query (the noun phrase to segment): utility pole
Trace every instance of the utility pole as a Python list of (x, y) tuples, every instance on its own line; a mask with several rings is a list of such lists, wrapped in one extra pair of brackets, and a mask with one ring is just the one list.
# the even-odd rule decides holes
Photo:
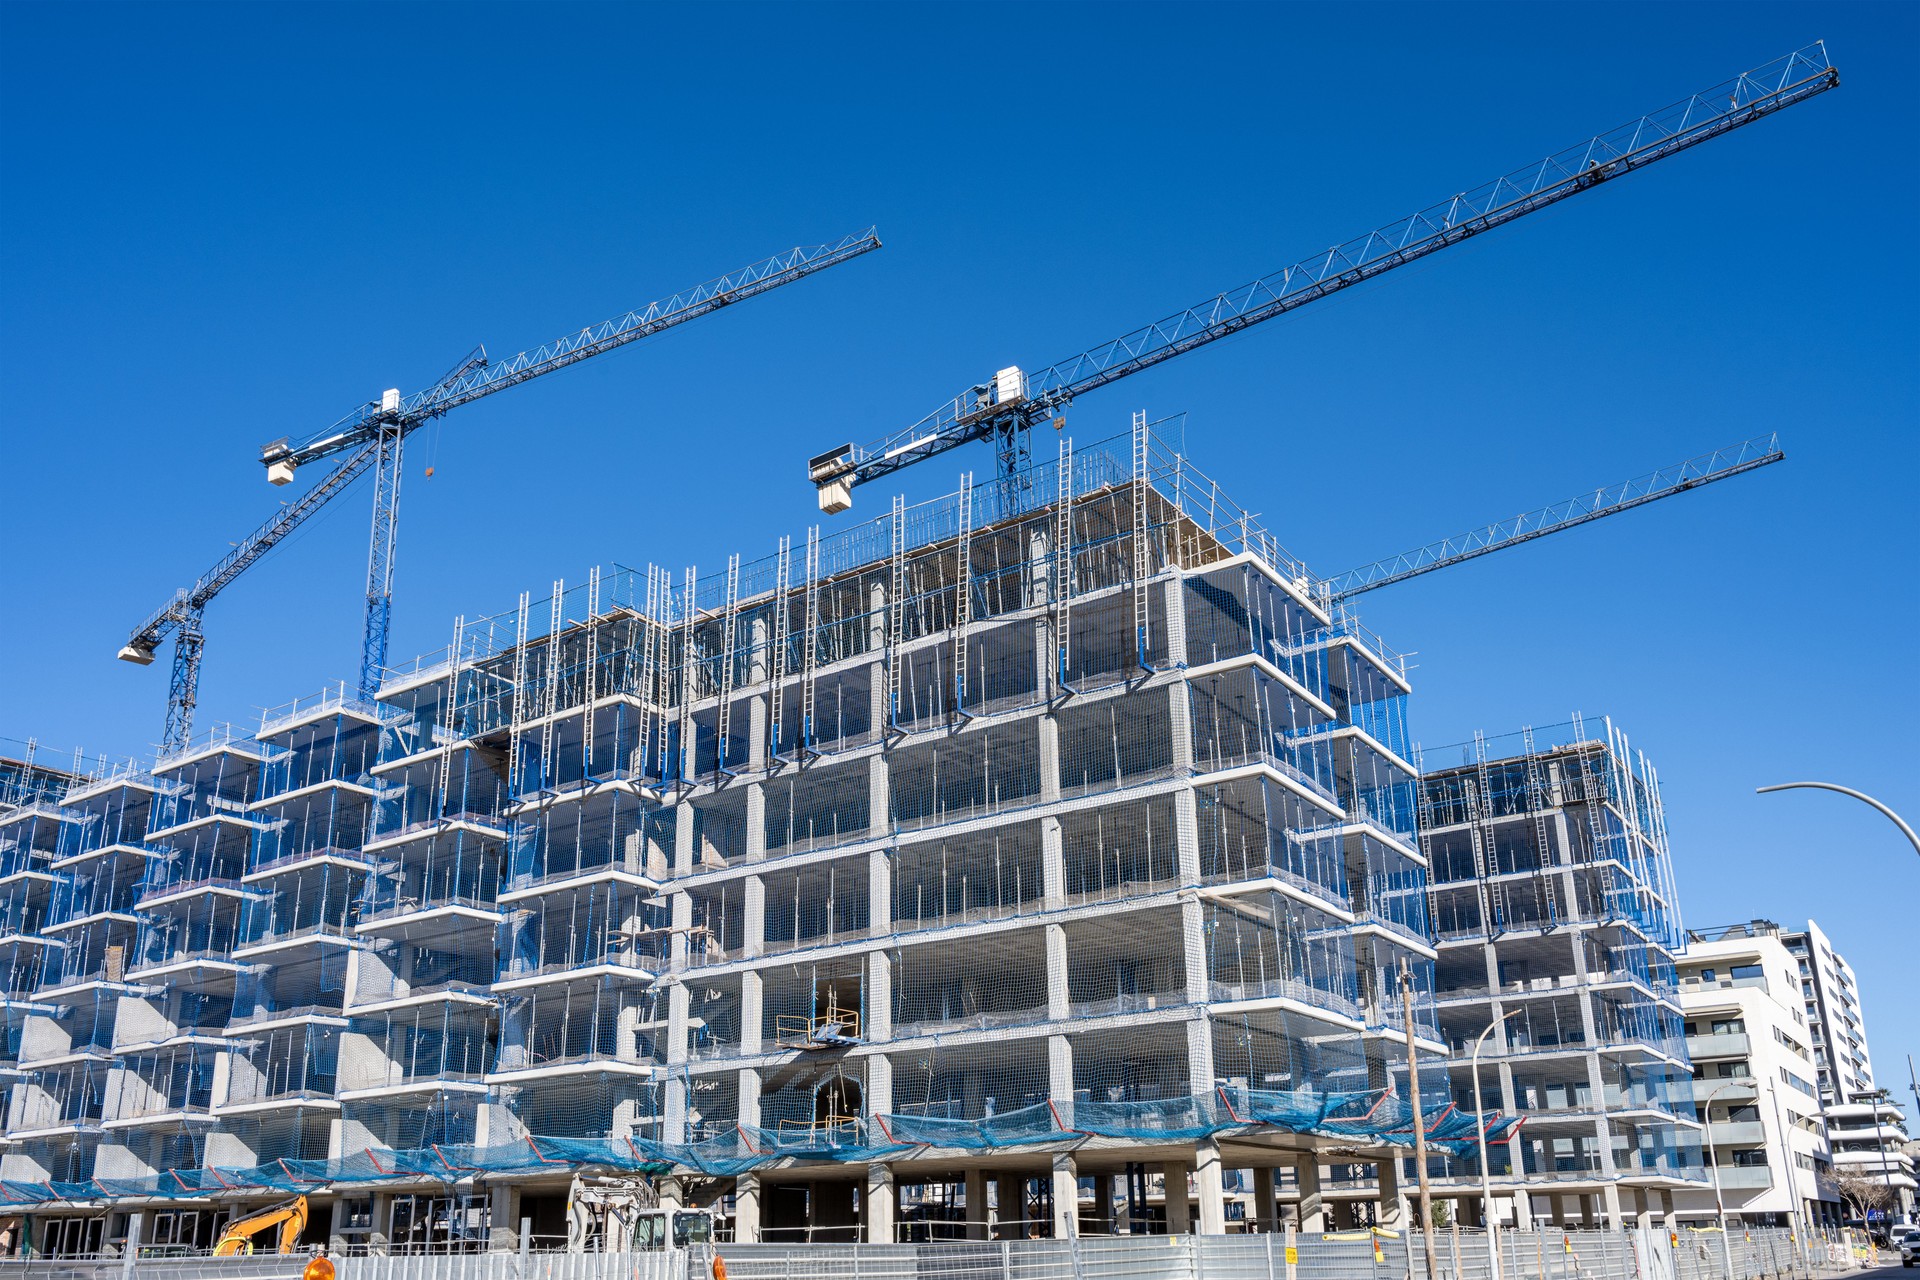
[(1417, 1182), (1427, 1277), (1431, 1280), (1439, 1276), (1433, 1219), (1427, 1148), (1421, 1103), (1414, 1009), (1414, 988), (1410, 962), (1403, 957), (1401, 965), (1400, 982), (1407, 1046), (1411, 1116), (1415, 1137)]

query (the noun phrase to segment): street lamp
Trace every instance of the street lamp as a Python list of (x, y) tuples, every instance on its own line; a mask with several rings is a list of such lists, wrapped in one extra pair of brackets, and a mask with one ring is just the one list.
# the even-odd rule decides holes
[(1895, 823), (1914, 847), (1916, 854), (1920, 854), (1920, 835), (1890, 807), (1859, 791), (1832, 783), (1801, 781), (1756, 788), (1756, 794), (1760, 794), (1798, 788), (1824, 789), (1841, 793), (1859, 800), (1878, 810)]
[(1508, 1019), (1517, 1015), (1522, 1010), (1514, 1009), (1493, 1020), (1479, 1035), (1476, 1040), (1471, 1058), (1471, 1071), (1476, 1116), (1483, 1212), (1486, 1226), (1492, 1280), (1502, 1280), (1502, 1270), (1497, 1241), (1494, 1210), (1492, 1205), (1485, 1116), (1478, 1065), (1480, 1052), (1490, 1034)]
[(1754, 1083), (1750, 1078), (1727, 1080), (1707, 1091), (1703, 1104), (1705, 1111), (1706, 1143), (1716, 1199), (1716, 1213), (1721, 1236), (1722, 1253), (1726, 1277), (1731, 1280), (1734, 1275), (1721, 1181), (1714, 1141), (1711, 1129), (1712, 1124), (1711, 1109), (1713, 1099), (1724, 1089), (1734, 1086), (1745, 1086)]

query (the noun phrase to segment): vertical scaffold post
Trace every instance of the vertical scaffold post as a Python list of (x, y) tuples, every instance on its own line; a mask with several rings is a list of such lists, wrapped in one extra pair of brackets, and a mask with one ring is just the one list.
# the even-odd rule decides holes
[(887, 642), (886, 661), (889, 685), (888, 714), (888, 729), (894, 733), (903, 733), (900, 724), (900, 696), (902, 681), (906, 580), (906, 524), (904, 495), (895, 494), (893, 502), (891, 525), (891, 568), (888, 598)]
[(1134, 624), (1138, 664), (1143, 673), (1151, 674), (1155, 669), (1150, 663), (1150, 610), (1148, 580), (1152, 572), (1148, 534), (1148, 467), (1150, 440), (1146, 412), (1137, 410), (1133, 416), (1132, 482), (1132, 513)]
[(1485, 934), (1491, 939), (1504, 931), (1498, 904), (1495, 899), (1496, 888), (1490, 874), (1495, 870), (1494, 807), (1491, 792), (1491, 780), (1484, 734), (1476, 731), (1474, 741), (1476, 761), (1476, 802), (1469, 829), (1474, 852), (1475, 870), (1482, 901), (1482, 923)]
[(971, 544), (973, 505), (973, 477), (970, 471), (962, 474), (960, 479), (956, 562), (953, 665), (953, 707), (957, 716), (971, 718), (966, 706), (966, 685), (968, 662), (968, 644), (971, 616)]
[(542, 718), (539, 778), (539, 790), (550, 791), (557, 785), (558, 778), (553, 759), (554, 728), (560, 693), (561, 636), (564, 614), (564, 581), (556, 579), (553, 590), (546, 648), (543, 696), (540, 700), (539, 713)]
[(770, 656), (770, 684), (767, 755), (767, 767), (770, 772), (787, 762), (780, 756), (784, 698), (784, 685), (788, 664), (787, 649), (790, 635), (791, 539), (787, 535), (779, 539), (776, 566), (776, 577), (773, 600), (772, 652)]
[[(464, 615), (456, 618), (450, 645), (446, 695), (442, 707), (439, 770), (434, 798), (434, 816), (438, 817), (446, 812), (449, 788), (462, 661), (462, 651), (464, 639)], [(521, 607), (523, 618), (526, 598), (523, 594)]]
[(1545, 767), (1538, 755), (1531, 726), (1525, 726), (1522, 733), (1527, 801), (1534, 820), (1534, 837), (1536, 848), (1536, 874), (1540, 877), (1546, 919), (1551, 928), (1559, 925), (1555, 864), (1546, 812), (1551, 798), (1543, 776)]
[(1071, 604), (1074, 554), (1073, 538), (1074, 526), (1072, 513), (1074, 456), (1071, 438), (1063, 438), (1060, 443), (1053, 551), (1053, 582), (1050, 592), (1055, 634), (1055, 680), (1060, 696), (1066, 696), (1073, 692), (1069, 682), (1071, 647)]
[(654, 775), (664, 778), (664, 752), (665, 748), (664, 701), (659, 684), (659, 658), (664, 633), (663, 596), (660, 570), (650, 562), (648, 568), (638, 692), (642, 705), (642, 724), (640, 772), (644, 775), (657, 770)]
[(691, 787), (689, 776), (697, 766), (697, 744), (693, 742), (691, 705), (698, 692), (695, 632), (697, 585), (697, 570), (690, 565), (683, 574), (678, 620), (681, 632), (679, 698), (677, 713), (678, 739), (674, 745), (673, 782)]
[(530, 594), (523, 592), (519, 597), (516, 615), (516, 632), (509, 718), (509, 791), (516, 796), (526, 789), (526, 765), (524, 757), (523, 725), (533, 714), (529, 688), (531, 674), (529, 656)]
[(719, 683), (719, 701), (716, 725), (716, 770), (719, 775), (730, 777), (734, 774), (728, 767), (730, 726), (735, 674), (739, 592), (740, 556), (736, 552), (729, 557), (725, 590)]
[(806, 596), (804, 622), (802, 686), (801, 690), (800, 757), (803, 761), (811, 756), (815, 739), (815, 693), (819, 620), (820, 529), (817, 525), (809, 528), (805, 553)]
[(600, 630), (599, 612), (601, 571), (597, 565), (590, 569), (587, 591), (586, 630), (586, 670), (583, 700), (582, 759), (582, 778), (589, 782), (594, 778), (593, 755), (595, 732), (595, 703), (599, 695), (599, 652)]

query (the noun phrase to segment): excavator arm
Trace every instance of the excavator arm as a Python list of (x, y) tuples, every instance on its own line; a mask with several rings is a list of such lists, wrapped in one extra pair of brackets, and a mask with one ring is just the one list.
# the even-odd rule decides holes
[(299, 1196), (230, 1223), (225, 1229), (213, 1250), (214, 1256), (235, 1256), (244, 1252), (251, 1238), (276, 1226), (280, 1227), (277, 1254), (292, 1255), (308, 1222), (309, 1206), (305, 1196)]

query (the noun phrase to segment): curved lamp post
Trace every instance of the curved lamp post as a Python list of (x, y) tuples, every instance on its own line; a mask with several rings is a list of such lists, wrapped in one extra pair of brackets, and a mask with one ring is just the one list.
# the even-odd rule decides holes
[(1797, 788), (1821, 789), (1833, 791), (1852, 797), (1875, 808), (1895, 823), (1913, 846), (1916, 854), (1920, 854), (1920, 835), (1891, 808), (1870, 796), (1857, 790), (1831, 783), (1806, 781), (1799, 781), (1756, 788), (1756, 795)]
[(1508, 1019), (1516, 1016), (1522, 1010), (1516, 1009), (1503, 1014), (1482, 1031), (1476, 1040), (1471, 1059), (1471, 1068), (1476, 1116), (1482, 1196), (1482, 1208), (1486, 1226), (1492, 1280), (1502, 1280), (1501, 1260), (1499, 1255), (1488, 1163), (1486, 1125), (1478, 1065), (1480, 1052), (1490, 1034)]

